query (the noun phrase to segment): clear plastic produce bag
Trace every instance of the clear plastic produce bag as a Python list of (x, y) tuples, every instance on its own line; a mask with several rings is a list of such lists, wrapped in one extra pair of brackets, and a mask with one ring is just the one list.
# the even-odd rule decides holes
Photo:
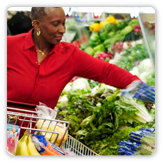
[(68, 131), (66, 131), (66, 128), (65, 123), (61, 123), (58, 121), (53, 121), (55, 120), (57, 115), (58, 110), (56, 107), (54, 110), (42, 103), (39, 104), (41, 105), (37, 105), (36, 108), (36, 112), (38, 116), (41, 118), (37, 121), (36, 125), (38, 129), (49, 131), (51, 131), (54, 133), (48, 132), (41, 132), (42, 135), (44, 135), (46, 139), (50, 141), (51, 143), (55, 143), (58, 147), (59, 146), (64, 143), (67, 139), (68, 135)]
[(141, 128), (140, 130), (134, 131), (129, 134), (130, 138), (128, 141), (121, 141), (119, 145), (118, 151), (119, 155), (152, 155), (155, 151), (155, 128)]
[(121, 94), (126, 97), (131, 98), (133, 97), (141, 100), (145, 102), (155, 103), (155, 89), (150, 86), (147, 84), (137, 80), (137, 81), (132, 82), (128, 87), (127, 85), (127, 88), (122, 90)]

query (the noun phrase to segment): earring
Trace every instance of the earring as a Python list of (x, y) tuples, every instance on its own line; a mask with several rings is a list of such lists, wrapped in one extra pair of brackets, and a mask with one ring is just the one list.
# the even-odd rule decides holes
[(37, 32), (37, 36), (40, 36), (41, 32), (39, 29)]
[(34, 22), (32, 20), (32, 25), (34, 28)]

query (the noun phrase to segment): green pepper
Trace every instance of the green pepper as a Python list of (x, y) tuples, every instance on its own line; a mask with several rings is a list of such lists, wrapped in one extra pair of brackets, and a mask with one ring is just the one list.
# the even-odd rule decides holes
[(97, 52), (97, 51), (104, 52), (105, 52), (105, 48), (103, 44), (101, 44), (99, 45), (95, 47), (94, 46), (94, 51)]
[(137, 19), (132, 19), (129, 23), (130, 26), (134, 27), (134, 26), (139, 24), (139, 20)]
[(84, 51), (89, 54), (93, 56), (95, 52), (93, 48), (91, 47), (87, 47)]
[(103, 28), (99, 31), (99, 38), (104, 41), (105, 40), (108, 38), (108, 31)]
[(121, 22), (120, 20), (117, 24), (117, 29), (123, 29), (126, 25), (123, 19)]
[(104, 28), (105, 29), (109, 32), (117, 30), (116, 29), (116, 24), (112, 23), (109, 23), (105, 25)]
[(125, 18), (124, 21), (127, 26), (128, 24), (131, 20), (131, 18)]

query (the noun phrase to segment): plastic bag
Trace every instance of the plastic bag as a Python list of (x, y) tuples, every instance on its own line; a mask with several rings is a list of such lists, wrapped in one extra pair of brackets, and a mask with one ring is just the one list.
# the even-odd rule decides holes
[(119, 145), (118, 151), (119, 155), (152, 155), (154, 153), (155, 149), (155, 129), (153, 128), (142, 128), (138, 130), (130, 133), (129, 136), (130, 136), (130, 140), (126, 141), (121, 141)]
[[(37, 121), (36, 125), (38, 130), (39, 129), (49, 131), (53, 131), (53, 133), (47, 132), (41, 132), (41, 134), (45, 136), (45, 138), (51, 142), (51, 143), (55, 143), (57, 146), (61, 146), (67, 139), (68, 135), (68, 131), (66, 131), (66, 127), (64, 123), (59, 123), (58, 121), (54, 121), (57, 115), (58, 110), (56, 107), (54, 110), (46, 106), (45, 104), (41, 103), (38, 106), (37, 104), (36, 109), (37, 116), (41, 118)], [(44, 119), (41, 119), (42, 118)]]
[(131, 98), (133, 97), (143, 101), (145, 102), (149, 102), (154, 103), (155, 101), (155, 89), (150, 86), (149, 85), (137, 80), (135, 81), (133, 81), (129, 86), (128, 84), (127, 88), (122, 90), (121, 94), (126, 97)]
[(34, 143), (36, 148), (41, 155), (54, 155), (61, 156), (65, 156), (68, 154), (66, 153), (57, 146), (51, 143), (47, 140), (46, 139), (43, 135), (40, 135), (32, 134), (31, 137), (32, 142)]

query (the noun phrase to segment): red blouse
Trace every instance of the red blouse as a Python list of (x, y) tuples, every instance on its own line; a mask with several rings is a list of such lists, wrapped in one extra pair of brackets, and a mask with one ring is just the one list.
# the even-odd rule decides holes
[(69, 43), (61, 42), (53, 48), (44, 60), (38, 66), (36, 49), (32, 37), (33, 29), (26, 33), (13, 36), (7, 36), (7, 100), (23, 102), (34, 104), (39, 104), (40, 101), (53, 109), (56, 105), (60, 94), (65, 86), (74, 76), (78, 76), (91, 79), (96, 81), (114, 86), (120, 88), (124, 88), (134, 80), (139, 80), (138, 77), (134, 76), (127, 71), (112, 64), (102, 61), (91, 56), (82, 51), (78, 48)]

